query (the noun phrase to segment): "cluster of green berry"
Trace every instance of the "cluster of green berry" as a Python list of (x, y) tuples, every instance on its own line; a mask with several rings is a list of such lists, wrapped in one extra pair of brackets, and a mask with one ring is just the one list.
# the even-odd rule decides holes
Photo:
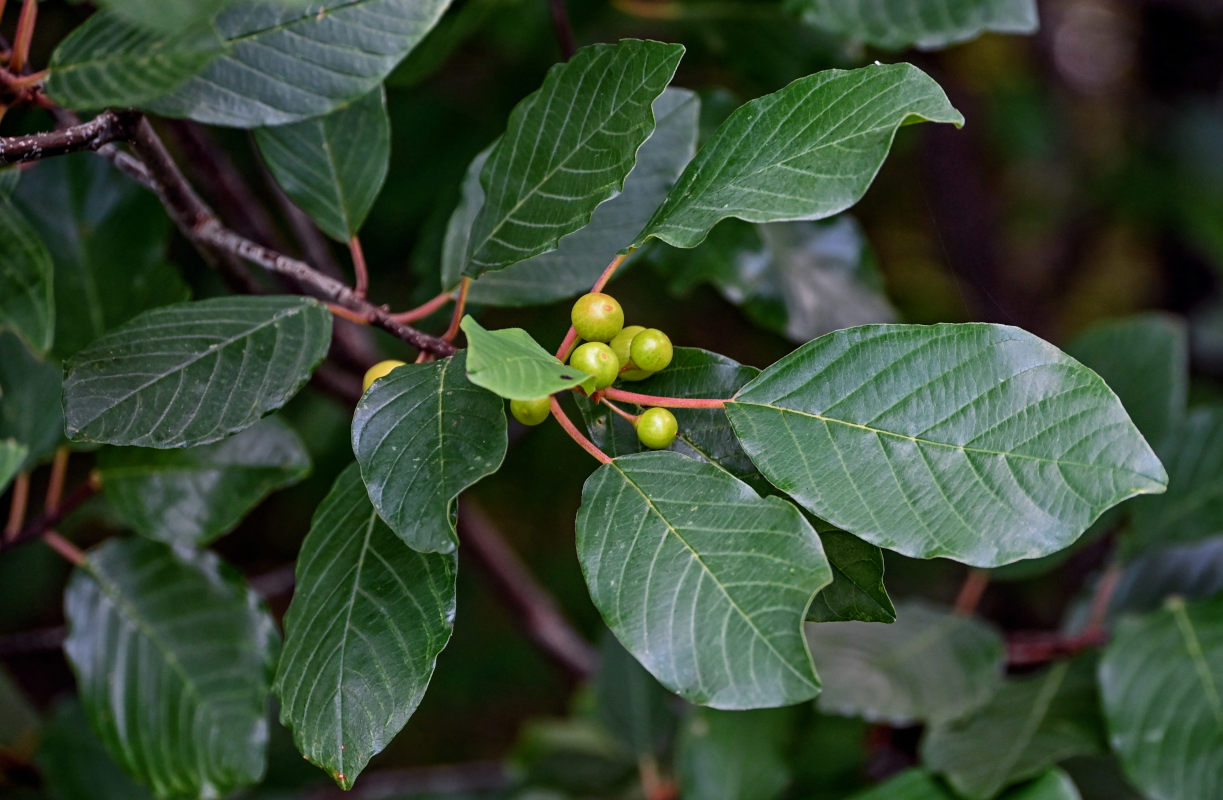
[[(611, 386), (616, 380), (639, 381), (667, 367), (672, 360), (673, 348), (669, 338), (662, 330), (635, 325), (624, 327), (624, 311), (616, 299), (604, 293), (592, 292), (580, 297), (572, 306), (571, 319), (576, 336), (586, 341), (573, 350), (569, 358), (570, 365), (595, 377), (594, 389), (598, 391)], [(658, 450), (669, 447), (677, 433), (678, 425), (674, 415), (665, 408), (654, 407), (633, 418), (639, 440), (647, 447)], [(510, 408), (515, 418), (527, 425), (538, 425), (550, 414), (550, 399), (545, 397), (523, 401), (511, 401)]]

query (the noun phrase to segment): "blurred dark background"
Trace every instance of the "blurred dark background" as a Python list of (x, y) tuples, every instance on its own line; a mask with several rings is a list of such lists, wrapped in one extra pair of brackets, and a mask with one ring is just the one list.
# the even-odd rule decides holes
[[(643, 1), (569, 3), (577, 44), (633, 37), (680, 41), (689, 49), (674, 83), (701, 92), (707, 133), (736, 105), (819, 69), (909, 59), (936, 77), (968, 120), (965, 127), (919, 126), (902, 130), (882, 172), (853, 215), (860, 221), (896, 319), (912, 322), (979, 320), (1019, 325), (1059, 344), (1095, 321), (1147, 309), (1171, 310), (1190, 321), (1196, 397), (1216, 396), (1223, 361), (1223, 4), (1216, 0), (1062, 0), (1041, 3), (1042, 29), (1032, 37), (991, 35), (935, 53), (890, 53), (852, 47), (804, 27), (767, 2), (681, 4)], [(390, 177), (361, 236), (372, 273), (371, 297), (400, 310), (437, 294), (441, 235), (469, 160), (502, 131), (512, 105), (535, 89), (560, 54), (546, 0), (457, 0), (441, 25), (387, 82), (394, 134)], [(573, 698), (573, 684), (530, 645), (478, 567), (461, 560), (456, 631), (418, 714), (371, 769), (502, 758), (529, 719), (564, 715)], [(547, 424), (515, 440), (504, 468), (471, 492), (576, 625), (594, 641), (603, 634), (574, 557), (573, 520), (589, 459)], [(284, 580), (317, 502), (349, 459), (349, 408), (325, 392), (309, 390), (285, 411), (309, 445), (316, 466), (310, 479), (269, 499), (215, 548), (244, 573), (281, 583), (270, 603), (278, 615), (289, 602)], [(51, 551), (35, 543), (0, 557), (0, 659), (36, 708), (43, 710), (74, 689), (65, 661), (54, 647), (66, 567)], [(711, 285), (697, 285), (676, 298), (663, 271), (692, 252), (646, 255), (612, 287), (633, 318), (665, 328), (677, 344), (703, 347), (764, 367), (796, 344), (759, 326)], [(1051, 629), (1096, 564), (1089, 546), (1043, 577), (991, 585), (980, 611), (1009, 629)], [(861, 723), (828, 720), (810, 736), (825, 768), (840, 757), (842, 776), (810, 768), (832, 797), (863, 775), (871, 744)], [(965, 568), (946, 562), (906, 562), (891, 558), (888, 585), (893, 598), (920, 596), (950, 602)], [(551, 345), (565, 330), (568, 303), (528, 311), (477, 309), (485, 326), (522, 325)], [(208, 135), (228, 154), (291, 241), (244, 133), (214, 130)], [(276, 729), (269, 783), (286, 790), (324, 780), (298, 758), (285, 731)], [(44, 65), (52, 47), (87, 9), (49, 1), (42, 12), (33, 63)], [(98, 502), (76, 515), (64, 533), (84, 544), (116, 532)], [(199, 297), (225, 290), (180, 240), (172, 251)], [(370, 343), (384, 357), (413, 358), (402, 344), (378, 333)], [(48, 124), (37, 115), (12, 116), (0, 134)], [(189, 174), (208, 194), (210, 185), (169, 130)], [(213, 193), (208, 199), (240, 230), (235, 210)], [(75, 458), (69, 486), (84, 479), (89, 459)], [(445, 327), (445, 312), (423, 325), (429, 331)], [(45, 468), (34, 475), (34, 497), (40, 497)], [(15, 12), (0, 27), (10, 36)]]

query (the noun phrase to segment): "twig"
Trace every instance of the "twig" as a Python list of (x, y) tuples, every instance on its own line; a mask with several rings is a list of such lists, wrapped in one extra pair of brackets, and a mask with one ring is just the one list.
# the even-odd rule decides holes
[(141, 117), (137, 112), (108, 110), (89, 121), (55, 131), (12, 137), (0, 137), (0, 163), (23, 163), (80, 151), (96, 151), (109, 143), (130, 139)]
[(1121, 577), (1123, 571), (1119, 562), (1115, 561), (1108, 566), (1100, 577), (1093, 591), (1088, 619), (1083, 632), (1085, 634), (1097, 633), (1103, 630), (1112, 599)]
[(37, 0), (24, 0), (18, 21), (9, 66), (11, 72), (20, 74), (27, 60), (37, 18)]
[(50, 477), (44, 503), (44, 511), (48, 513), (52, 512), (60, 505), (70, 452), (69, 448), (64, 445), (56, 449), (51, 467)]
[(4, 530), (3, 543), (7, 545), (15, 542), (19, 535), (26, 511), (29, 491), (29, 474), (21, 471), (15, 478), (12, 489), (9, 515)]
[(462, 317), (465, 310), (466, 302), (471, 283), (471, 279), (465, 276), (461, 282), (455, 308), (452, 314), (451, 322), (442, 337), (442, 339), (448, 342), (453, 342), (459, 331)]
[(556, 36), (563, 58), (568, 61), (576, 51), (576, 45), (566, 6), (566, 0), (549, 0), (549, 7)]
[(595, 671), (598, 656), (589, 644), (573, 628), (561, 613), (555, 601), (537, 582), (503, 538), (492, 520), (471, 500), (460, 498), (458, 519), (462, 552), (471, 554), (498, 593), (508, 604), (530, 640), (538, 646), (545, 655), (573, 679), (584, 679)]
[(970, 568), (961, 587), (954, 604), (954, 612), (962, 616), (970, 616), (975, 610), (990, 580), (988, 571), (978, 568)]
[(348, 245), (352, 260), (355, 278), (354, 292), (360, 297), (365, 299), (369, 284), (369, 277), (365, 258), (359, 237), (354, 235), (349, 241)]
[(25, 525), (15, 536), (6, 539), (0, 546), (0, 552), (36, 538), (53, 529), (66, 517), (86, 500), (100, 490), (100, 483), (93, 474), (89, 479), (80, 486), (52, 511), (45, 511)]
[(44, 542), (59, 554), (75, 566), (83, 566), (86, 562), (86, 556), (82, 550), (53, 530), (47, 530), (42, 537)]
[(1074, 656), (1081, 652), (1101, 646), (1109, 641), (1111, 635), (1106, 631), (1102, 630), (1086, 631), (1074, 636), (1066, 636), (1055, 632), (1049, 633), (1011, 633), (1007, 639), (1007, 664), (1011, 667), (1032, 666)]
[(426, 317), (443, 307), (454, 299), (451, 292), (447, 291), (441, 293), (428, 301), (417, 307), (404, 312), (394, 313), (389, 316), (393, 319), (404, 324), (415, 322)]

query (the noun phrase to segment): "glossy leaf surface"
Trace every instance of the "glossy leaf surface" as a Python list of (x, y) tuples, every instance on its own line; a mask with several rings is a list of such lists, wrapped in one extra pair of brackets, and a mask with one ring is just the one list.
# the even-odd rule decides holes
[(456, 556), (412, 551), (383, 523), (369, 502), (356, 464), (341, 474), (318, 508), (297, 561), (295, 595), (285, 618), (286, 640), (275, 683), (281, 703), (281, 721), (293, 730), (295, 743), (306, 758), (329, 773), (342, 788), (349, 789), (370, 758), (384, 748), (415, 711), (432, 676), (437, 656), (450, 639), (455, 611)]
[(137, 448), (103, 448), (98, 455), (97, 468), (110, 505), (128, 525), (145, 536), (172, 544), (202, 545), (231, 530), (267, 495), (306, 476), (312, 464), (302, 442), (289, 427), (270, 417), (233, 436), (210, 445), (168, 450)]
[(274, 622), (237, 575), (209, 552), (175, 551), (164, 544), (136, 538), (110, 540), (88, 554), (88, 562), (74, 572), (64, 595), (68, 632), (64, 650), (76, 675), (81, 700), (106, 749), (129, 771), (161, 796), (219, 797), (262, 778), (267, 738), (267, 699), (280, 643)]
[(467, 337), (468, 351), (466, 359), (467, 377), (472, 383), (506, 399), (532, 400), (579, 386), (593, 389), (594, 377), (582, 371), (565, 364), (545, 350), (524, 330), (517, 328), (488, 331), (468, 315), (461, 321), (461, 328)]
[[(694, 153), (700, 100), (689, 90), (672, 87), (665, 90), (652, 104), (657, 126), (637, 152), (635, 164), (625, 181), (623, 191), (595, 208), (589, 224), (561, 239), (556, 249), (503, 269), (486, 273), (472, 283), (469, 292), (470, 302), (501, 306), (535, 305), (585, 293), (619, 250), (641, 229)], [(443, 287), (457, 286), (464, 266), (472, 223), (485, 201), (480, 177), (488, 152), (478, 155), (469, 167), (463, 186), (463, 199), (450, 218), (443, 251)]]
[(753, 222), (822, 219), (849, 208), (863, 196), (882, 164), (899, 127), (922, 120), (962, 124), (964, 119), (950, 104), (941, 88), (923, 72), (908, 64), (870, 66), (851, 71), (829, 70), (800, 79), (772, 94), (754, 100), (738, 108), (700, 150), (634, 243), (656, 237), (674, 246), (688, 248), (698, 245), (720, 220), (733, 217)]
[(746, 451), (769, 481), (821, 518), (874, 544), (918, 558), (946, 557), (977, 566), (994, 566), (1049, 554), (1070, 545), (1105, 509), (1136, 494), (1163, 492), (1168, 476), (1115, 397), (1099, 377), (1047, 343), (1017, 328), (984, 324), (922, 326), (868, 326), (835, 332), (805, 345), (768, 368), (727, 405), (727, 413)]
[(1131, 782), (1152, 800), (1189, 800), (1223, 795), (1223, 703), (1219, 686), (1223, 685), (1223, 598), (1189, 604), (1174, 598), (1160, 611), (1121, 621), (1099, 664), (1100, 690), (1112, 748), (1120, 759)]
[(506, 132), (493, 147), (480, 175), (485, 201), (472, 223), (465, 274), (475, 277), (487, 271), (501, 269), (555, 248), (560, 238), (587, 225), (595, 208), (621, 190), (639, 149), (654, 129), (653, 101), (666, 89), (684, 51), (683, 46), (642, 40), (623, 40), (616, 44), (596, 44), (581, 49), (567, 62), (552, 67), (540, 89), (521, 102), (511, 113)]
[(800, 14), (805, 22), (830, 33), (883, 48), (898, 50), (907, 48), (936, 49), (975, 38), (984, 32), (1031, 33), (1039, 27), (1036, 0), (924, 0), (920, 4), (904, 0), (787, 0), (788, 9)]
[(997, 632), (982, 622), (927, 605), (908, 602), (897, 607), (897, 621), (889, 625), (858, 622), (807, 624), (806, 635), (825, 688), (817, 703), (822, 711), (904, 727), (918, 722), (937, 723), (954, 719), (988, 702), (999, 686), (1004, 657), (1003, 642)]
[(833, 581), (817, 594), (807, 614), (807, 620), (813, 622), (857, 621), (891, 623), (896, 619), (896, 611), (883, 584), (884, 566), (883, 554), (880, 549), (849, 534), (834, 529), (824, 530), (820, 524), (815, 524), (832, 569)]
[(289, 296), (248, 296), (219, 298), (169, 306), (146, 312), (104, 335), (69, 360), (64, 385), (64, 403), (68, 433), (74, 440), (163, 448), (209, 444), (245, 428), (285, 403), (301, 388), (328, 351), (331, 329), (331, 315), (321, 303), (309, 298)]
[(148, 105), (153, 111), (166, 116), (185, 117), (208, 124), (247, 128), (285, 124), (325, 114), (373, 90), (408, 52), (431, 30), (451, 0), (325, 0), (307, 3), (281, 3), (246, 0), (228, 6), (213, 22), (223, 42), (223, 51), (201, 72), (172, 93)]
[(361, 227), (385, 181), (389, 165), (391, 129), (383, 89), (379, 88), (326, 115), (287, 125), (255, 129), (254, 135), (261, 154), (277, 181), (293, 201), (312, 218), (327, 235), (346, 243)]
[(502, 400), (473, 384), (465, 377), (466, 355), (462, 352), (440, 362), (401, 366), (374, 384), (363, 396), (353, 415), (351, 440), (372, 505), (389, 526), (410, 548), (426, 552), (452, 552), (457, 544), (453, 506), (454, 498), (463, 490), (500, 468), (507, 446), (506, 420)]
[(617, 638), (665, 686), (692, 701), (717, 708), (740, 709), (790, 704), (814, 697), (820, 687), (801, 633), (801, 622), (814, 593), (832, 578), (816, 533), (794, 507), (776, 497), (760, 498), (751, 488), (717, 467), (669, 451), (625, 456), (599, 468), (586, 482), (577, 521), (577, 551), (593, 602)]

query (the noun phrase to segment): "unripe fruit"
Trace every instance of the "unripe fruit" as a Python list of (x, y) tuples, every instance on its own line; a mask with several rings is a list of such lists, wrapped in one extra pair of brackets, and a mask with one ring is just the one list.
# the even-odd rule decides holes
[(599, 342), (608, 342), (621, 331), (624, 321), (623, 311), (618, 301), (604, 293), (589, 293), (576, 300), (571, 311), (571, 322), (579, 337), (588, 341)]
[(630, 357), (633, 363), (637, 368), (650, 372), (660, 371), (669, 365), (673, 356), (673, 347), (667, 335), (658, 329), (648, 329), (639, 333), (633, 338), (630, 348)]
[(609, 345), (601, 342), (587, 342), (576, 348), (570, 358), (570, 364), (574, 367), (596, 377), (595, 386), (596, 390), (608, 387), (615, 381), (619, 373), (620, 365), (615, 353)]
[(379, 362), (368, 369), (364, 376), (362, 392), (365, 393), (376, 380), (385, 376), (394, 369), (400, 366), (404, 366), (405, 362), (398, 360), (391, 359)]
[(549, 397), (545, 397), (528, 400), (510, 400), (510, 410), (513, 416), (521, 423), (528, 426), (534, 426), (543, 422), (550, 414), (551, 406)]
[(648, 448), (657, 450), (669, 447), (675, 439), (678, 429), (678, 423), (673, 414), (667, 409), (659, 407), (654, 407), (648, 409), (639, 416), (635, 425), (639, 441)]
[(632, 369), (624, 370), (625, 366), (630, 366), (630, 346), (633, 339), (637, 334), (645, 330), (644, 326), (636, 325), (624, 327), (611, 341), (610, 345), (620, 361), (622, 371), (619, 377), (624, 380), (632, 381), (643, 380), (654, 373), (639, 369)]

